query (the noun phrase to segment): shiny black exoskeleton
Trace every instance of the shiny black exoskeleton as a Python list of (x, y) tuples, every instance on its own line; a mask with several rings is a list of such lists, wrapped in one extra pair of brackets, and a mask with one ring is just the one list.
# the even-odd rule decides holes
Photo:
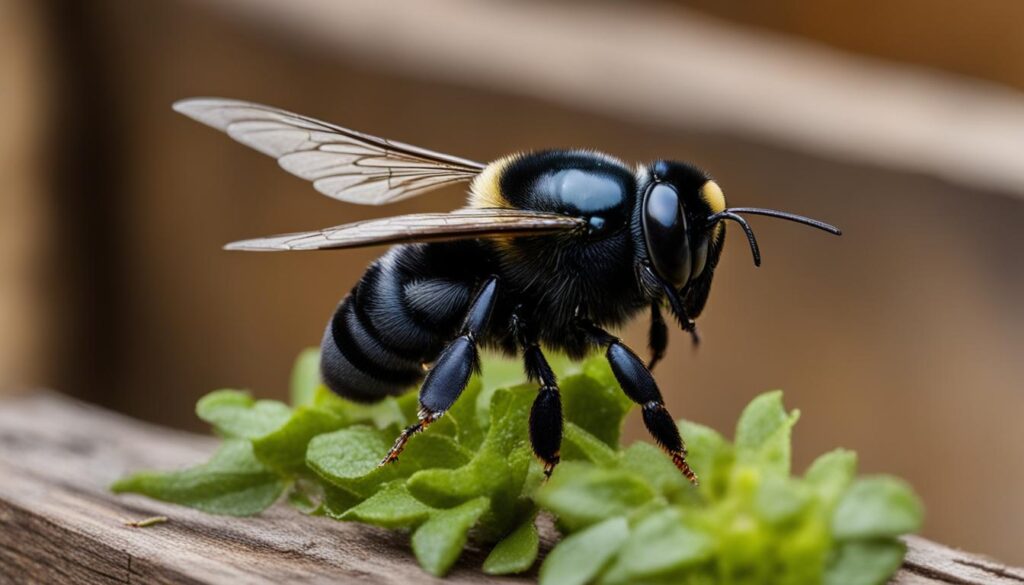
[[(399, 439), (389, 458), (395, 458), (409, 436), (437, 418), (455, 402), (476, 366), (479, 345), (524, 353), (528, 375), (543, 385), (534, 408), (530, 434), (536, 451), (550, 469), (557, 462), (561, 431), (561, 414), (556, 381), (541, 352), (540, 345), (579, 358), (595, 347), (605, 346), (614, 371), (627, 394), (642, 406), (647, 426), (689, 477), (683, 444), (646, 365), (605, 328), (619, 326), (646, 308), (652, 312), (651, 367), (664, 353), (669, 335), (659, 308), (665, 301), (683, 327), (690, 330), (705, 304), (713, 272), (722, 248), (725, 226), (706, 222), (717, 211), (705, 188), (711, 181), (701, 170), (683, 163), (660, 161), (634, 171), (613, 158), (591, 152), (545, 151), (501, 161), (494, 194), (476, 192), (489, 186), (474, 185), (474, 202), (500, 200), (509, 207), (574, 215), (585, 219), (587, 228), (579, 233), (501, 239), (469, 240), (396, 246), (373, 264), (337, 310), (323, 337), (322, 368), (326, 384), (344, 397), (366, 401), (405, 391), (426, 376), (421, 392), (422, 420)], [(423, 364), (436, 363), (426, 374)]]
[[(403, 432), (382, 463), (395, 460), (410, 437), (433, 422), (455, 403), (477, 365), (481, 345), (523, 355), (527, 376), (541, 385), (529, 419), (532, 445), (549, 474), (558, 461), (562, 432), (562, 414), (557, 382), (540, 347), (562, 351), (575, 359), (602, 347), (623, 392), (642, 407), (644, 424), (690, 481), (697, 481), (685, 460), (684, 444), (649, 370), (663, 357), (669, 337), (662, 306), (697, 340), (694, 320), (703, 311), (724, 241), (726, 219), (742, 226), (757, 265), (761, 259), (754, 234), (741, 214), (774, 216), (839, 234), (839, 229), (819, 221), (771, 209), (727, 207), (721, 188), (702, 171), (684, 162), (660, 161), (633, 169), (613, 157), (590, 151), (553, 150), (505, 157), (488, 165), (360, 132), (263, 104), (220, 98), (194, 98), (175, 102), (174, 109), (276, 159), (283, 169), (312, 183), (319, 192), (339, 200), (362, 205), (384, 205), (471, 180), (469, 207), (449, 212), (408, 214), (233, 242), (225, 249), (253, 251), (325, 250), (400, 243), (372, 265), (336, 311), (323, 335), (321, 369), (326, 384), (339, 395), (368, 402), (405, 391), (421, 381), (419, 421)], [(646, 365), (605, 328), (621, 325), (644, 309), (651, 310), (650, 360)]]

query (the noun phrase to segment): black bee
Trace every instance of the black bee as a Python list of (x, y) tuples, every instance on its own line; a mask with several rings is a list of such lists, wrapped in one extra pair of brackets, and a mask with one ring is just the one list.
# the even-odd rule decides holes
[[(545, 347), (578, 358), (601, 346), (624, 393), (641, 406), (644, 424), (684, 475), (696, 484), (696, 476), (686, 462), (686, 449), (650, 370), (664, 355), (669, 337), (662, 306), (697, 340), (694, 321), (704, 309), (725, 239), (725, 219), (743, 228), (757, 265), (761, 260), (754, 235), (741, 213), (789, 219), (839, 235), (839, 229), (822, 222), (774, 210), (727, 207), (722, 190), (704, 171), (686, 162), (660, 161), (632, 168), (610, 155), (584, 150), (550, 150), (506, 156), (487, 165), (364, 134), (271, 107), (233, 100), (200, 98), (176, 102), (174, 109), (276, 159), (285, 170), (312, 182), (318, 191), (345, 202), (375, 205), (391, 203), (456, 183), (471, 181), (468, 207), (451, 212), (405, 215), (228, 244), (230, 250), (313, 250), (396, 244), (370, 267), (340, 304), (326, 328), (322, 343), (322, 376), (327, 386), (345, 398), (367, 402), (403, 392), (421, 382), (419, 421), (403, 432), (381, 464), (396, 460), (409, 438), (435, 421), (454, 404), (478, 365), (480, 345), (524, 356), (526, 375), (541, 386), (530, 416), (530, 440), (548, 475), (559, 460), (563, 421), (557, 381), (540, 348)], [(606, 328), (620, 326), (644, 310), (651, 311), (650, 361), (646, 364)]]

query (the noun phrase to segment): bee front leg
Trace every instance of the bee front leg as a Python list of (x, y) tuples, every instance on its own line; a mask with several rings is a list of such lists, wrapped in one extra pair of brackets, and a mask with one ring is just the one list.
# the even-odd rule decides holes
[(381, 465), (396, 461), (411, 437), (422, 431), (439, 418), (453, 405), (467, 385), (471, 375), (479, 370), (479, 360), (477, 340), (487, 325), (497, 297), (498, 281), (496, 277), (490, 277), (479, 290), (468, 310), (460, 335), (448, 344), (426, 376), (419, 392), (419, 406), (418, 421), (404, 430), (396, 440), (393, 446), (382, 461)]
[(655, 366), (664, 356), (666, 352), (668, 344), (669, 336), (668, 328), (660, 309), (658, 303), (651, 303), (651, 322), (649, 332), (649, 348), (651, 351), (651, 357), (647, 365), (648, 370), (653, 370)]
[[(670, 284), (656, 275), (649, 265), (638, 264), (638, 273), (641, 281), (648, 290), (658, 292), (667, 300), (670, 311), (683, 330), (690, 334), (692, 342), (695, 347), (699, 345), (700, 339), (694, 320), (690, 317), (686, 309), (684, 301), (680, 293)], [(652, 350), (654, 350), (653, 339), (655, 333), (656, 321), (660, 321), (664, 328), (664, 320), (661, 316), (659, 304), (660, 300), (656, 300), (652, 305), (652, 324), (651, 328)], [(653, 369), (653, 365), (661, 358), (657, 355), (658, 359), (653, 358), (648, 367)], [(665, 343), (667, 346), (667, 330), (665, 336)]]
[(644, 424), (654, 439), (668, 454), (677, 468), (695, 485), (699, 482), (686, 460), (687, 452), (677, 426), (666, 408), (660, 391), (651, 373), (639, 357), (616, 337), (591, 323), (584, 323), (583, 327), (597, 343), (607, 347), (606, 355), (615, 377), (628, 397), (641, 406)]

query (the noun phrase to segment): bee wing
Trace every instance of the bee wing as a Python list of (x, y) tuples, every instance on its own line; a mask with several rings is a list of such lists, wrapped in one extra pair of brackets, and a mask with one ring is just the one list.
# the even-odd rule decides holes
[(224, 247), (228, 250), (266, 251), (314, 250), (362, 247), (387, 244), (478, 238), (501, 235), (535, 235), (571, 231), (585, 225), (582, 219), (557, 214), (504, 209), (462, 209), (451, 212), (411, 214), (351, 223), (315, 231), (285, 234), (235, 242)]
[(275, 158), (286, 171), (312, 182), (316, 189), (329, 197), (357, 204), (380, 205), (402, 200), (443, 186), (473, 179), (485, 166), (480, 163), (365, 134), (265, 105), (220, 98), (193, 98), (176, 102), (172, 107), (178, 112), (224, 132), (237, 141)]

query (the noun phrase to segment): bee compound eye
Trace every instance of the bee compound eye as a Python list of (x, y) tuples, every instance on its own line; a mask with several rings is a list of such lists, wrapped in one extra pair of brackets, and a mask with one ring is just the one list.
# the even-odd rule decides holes
[(645, 194), (643, 204), (643, 228), (648, 254), (657, 273), (665, 280), (677, 287), (683, 286), (690, 277), (691, 263), (686, 220), (676, 189), (666, 183), (655, 183)]

